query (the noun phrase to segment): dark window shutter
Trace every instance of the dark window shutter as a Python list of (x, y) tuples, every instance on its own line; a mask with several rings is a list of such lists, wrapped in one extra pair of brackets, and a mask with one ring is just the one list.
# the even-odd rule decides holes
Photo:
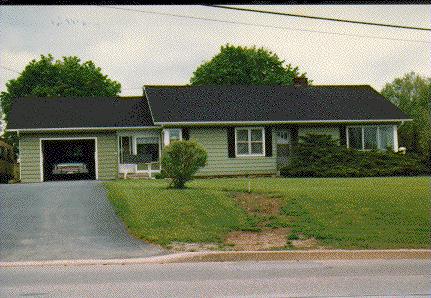
[(291, 129), (291, 133), (292, 145), (296, 146), (297, 145), (299, 141), (298, 132), (298, 128), (297, 126), (293, 126)]
[(339, 126), (340, 143), (341, 146), (347, 146), (346, 135), (346, 126), (342, 125), (343, 126)]
[(228, 157), (231, 158), (235, 158), (235, 131), (234, 127), (228, 127), (227, 130), (228, 151)]
[(189, 128), (182, 128), (182, 139), (184, 140), (188, 140), (190, 139), (190, 135)]
[(271, 157), (272, 155), (272, 127), (265, 127), (265, 154), (267, 157)]

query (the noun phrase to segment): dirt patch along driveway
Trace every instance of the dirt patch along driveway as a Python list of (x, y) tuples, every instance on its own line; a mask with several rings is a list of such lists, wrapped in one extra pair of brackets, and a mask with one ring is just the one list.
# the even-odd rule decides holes
[(286, 240), (289, 233), (290, 228), (277, 228), (273, 229), (265, 228), (258, 232), (236, 231), (229, 233), (225, 240), (225, 244), (232, 246), (234, 250), (241, 250), (239, 251), (248, 250), (263, 250), (282, 249), (286, 247)]
[(24, 261), (74, 259), (104, 259), (127, 258), (153, 256), (166, 253), (166, 251), (155, 246), (129, 236), (123, 224), (116, 215), (106, 196), (105, 190), (102, 183), (97, 181), (65, 181), (28, 184), (0, 185), (0, 261)]

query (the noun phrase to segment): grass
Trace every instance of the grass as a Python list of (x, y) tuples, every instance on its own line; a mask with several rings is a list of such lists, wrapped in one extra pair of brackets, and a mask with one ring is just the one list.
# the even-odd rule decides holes
[(165, 245), (174, 241), (185, 242), (222, 242), (222, 236), (231, 230), (244, 229), (250, 226), (246, 213), (230, 198), (228, 194), (222, 191), (208, 189), (192, 188), (182, 190), (166, 189), (167, 182), (159, 180), (121, 180), (105, 183), (108, 190), (108, 196), (120, 216), (126, 224), (130, 233), (139, 238)]
[(251, 192), (279, 198), (282, 203), (280, 214), (267, 217), (263, 219), (246, 213), (232, 197), (232, 193), (247, 191), (248, 179), (236, 178), (204, 179), (194, 180), (188, 184), (189, 188), (184, 190), (166, 189), (167, 182), (162, 180), (120, 180), (106, 183), (110, 200), (132, 234), (139, 238), (167, 246), (171, 241), (188, 242), (212, 242), (221, 243), (228, 232), (235, 230), (255, 230), (264, 219), (266, 227), (290, 227), (294, 235), (301, 234), (309, 238), (314, 237), (321, 244), (330, 248), (356, 249), (370, 248), (374, 249), (413, 248), (430, 248), (430, 177), (387, 177), (379, 178), (251, 178)]

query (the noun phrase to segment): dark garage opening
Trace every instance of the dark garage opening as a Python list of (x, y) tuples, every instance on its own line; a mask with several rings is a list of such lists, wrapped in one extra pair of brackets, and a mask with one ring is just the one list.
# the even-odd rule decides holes
[[(44, 181), (75, 180), (96, 180), (95, 159), (95, 140), (81, 139), (75, 140), (42, 140), (43, 170)], [(54, 167), (59, 164), (85, 164), (88, 171), (88, 173), (58, 174), (53, 174)]]

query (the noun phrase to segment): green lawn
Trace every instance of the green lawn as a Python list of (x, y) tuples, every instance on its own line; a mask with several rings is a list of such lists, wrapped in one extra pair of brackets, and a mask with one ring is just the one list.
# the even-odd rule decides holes
[(166, 189), (167, 182), (162, 180), (119, 180), (106, 183), (109, 197), (118, 213), (134, 236), (166, 246), (173, 241), (186, 242), (222, 242), (227, 233), (234, 230), (256, 230), (264, 220), (266, 227), (291, 227), (293, 233), (301, 233), (308, 237), (315, 237), (322, 245), (333, 248), (430, 248), (430, 177), (395, 177), (390, 178), (261, 178), (251, 179), (251, 192), (282, 199), (282, 207), (279, 215), (262, 218), (246, 213), (233, 198), (234, 192), (246, 192), (249, 179), (235, 178), (205, 179), (194, 180), (188, 184), (189, 188), (184, 190)]

